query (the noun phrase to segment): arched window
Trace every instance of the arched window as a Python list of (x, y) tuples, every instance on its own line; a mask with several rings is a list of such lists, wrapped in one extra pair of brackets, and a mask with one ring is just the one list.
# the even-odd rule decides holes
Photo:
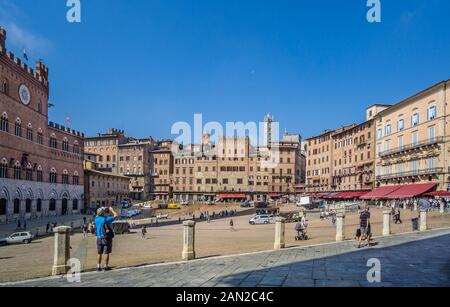
[(14, 200), (13, 213), (15, 214), (19, 214), (20, 212), (20, 199), (17, 198), (15, 199)]
[(79, 173), (76, 171), (75, 170), (73, 177), (73, 185), (79, 185)]
[(7, 79), (3, 79), (2, 82), (1, 86), (1, 90), (4, 94), (9, 95), (9, 84)]
[(26, 204), (26, 211), (24, 212), (28, 213), (31, 213), (31, 206), (32, 200), (30, 199), (26, 199), (25, 206)]
[(33, 129), (31, 123), (29, 123), (27, 127), (27, 138), (29, 141), (33, 141)]
[(54, 199), (50, 199), (49, 204), (49, 211), (53, 211), (52, 212), (56, 211), (56, 200)]
[(36, 202), (36, 211), (38, 212), (42, 212), (42, 199), (37, 199)]
[(0, 122), (0, 131), (9, 132), (9, 123), (8, 116), (6, 112), (4, 112), (1, 117)]
[(15, 124), (15, 135), (21, 137), (22, 135), (22, 131), (21, 120), (18, 118), (17, 117)]
[(6, 159), (5, 158), (0, 161), (0, 178), (8, 178), (8, 163)]
[(3, 198), (1, 198), (0, 201), (0, 216), (5, 215), (6, 215), (7, 211), (7, 199)]
[(56, 169), (52, 168), (50, 171), (49, 175), (49, 179), (50, 183), (57, 183), (57, 176)]
[(43, 144), (43, 136), (42, 129), (38, 129), (37, 138), (37, 143), (41, 145)]
[(57, 148), (57, 144), (56, 135), (54, 134), (53, 133), (50, 137), (49, 141), (49, 145), (51, 148), (55, 148), (55, 149)]
[(79, 145), (77, 141), (75, 141), (73, 145), (73, 153), (78, 154), (80, 153), (79, 149)]
[(78, 211), (78, 199), (74, 199), (72, 205), (73, 211)]
[(68, 139), (66, 138), (64, 138), (62, 142), (62, 150), (68, 152), (69, 150), (69, 146)]
[(69, 178), (68, 171), (66, 170), (64, 170), (62, 176), (62, 184), (66, 184), (65, 185), (69, 184)]
[(17, 161), (14, 166), (14, 179), (19, 180), (21, 180), (21, 166), (19, 162)]
[(26, 178), (24, 178), (28, 181), (32, 181), (33, 179), (33, 175), (32, 177), (33, 171), (32, 166), (33, 165), (29, 164), (26, 169)]
[(39, 165), (36, 172), (36, 178), (37, 182), (43, 182), (43, 174), (42, 167)]

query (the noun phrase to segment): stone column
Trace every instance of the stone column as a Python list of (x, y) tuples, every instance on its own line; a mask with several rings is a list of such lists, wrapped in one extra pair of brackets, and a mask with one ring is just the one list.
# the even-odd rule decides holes
[(277, 250), (284, 249), (285, 247), (285, 219), (281, 217), (277, 217), (275, 220), (276, 223), (275, 228), (275, 238), (274, 249)]
[(387, 236), (391, 235), (391, 223), (392, 221), (391, 216), (391, 212), (387, 210), (385, 211), (383, 211), (383, 229), (382, 234), (383, 236)]
[(336, 216), (336, 241), (339, 242), (344, 241), (345, 239), (344, 227), (345, 225), (345, 213), (341, 212), (338, 212)]
[(428, 230), (427, 219), (427, 210), (420, 210), (419, 221), (419, 230), (422, 231), (426, 231)]
[(445, 209), (444, 204), (443, 202), (440, 202), (440, 213), (443, 214), (445, 213)]
[(407, 210), (407, 204), (405, 201), (403, 204), (403, 209), (406, 210)]
[(186, 261), (195, 259), (195, 221), (190, 220), (188, 221), (184, 221), (183, 223), (184, 229), (183, 248), (182, 255), (182, 259)]
[(54, 229), (54, 235), (55, 233), (54, 242), (54, 262), (52, 270), (52, 274), (53, 276), (66, 274), (71, 267), (66, 264), (70, 258), (70, 234), (71, 228), (66, 226), (62, 226)]
[(418, 211), (418, 207), (417, 202), (414, 202), (414, 211)]

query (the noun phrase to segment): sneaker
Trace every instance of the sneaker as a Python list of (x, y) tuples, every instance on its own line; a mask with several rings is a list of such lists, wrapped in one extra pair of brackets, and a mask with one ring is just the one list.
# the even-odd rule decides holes
[(96, 272), (102, 272), (102, 271), (101, 267), (97, 267), (96, 270)]
[(113, 269), (111, 267), (107, 266), (103, 268), (103, 271), (107, 272), (105, 271), (110, 271)]

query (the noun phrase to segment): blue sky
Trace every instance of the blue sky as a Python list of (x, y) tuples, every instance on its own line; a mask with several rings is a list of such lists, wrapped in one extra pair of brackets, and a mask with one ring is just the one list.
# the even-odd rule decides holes
[(72, 127), (92, 135), (112, 127), (125, 129), (129, 135), (140, 137), (151, 136), (159, 138), (171, 137), (170, 130), (175, 121), (193, 122), (193, 113), (202, 113), (205, 121), (260, 121), (268, 111), (274, 114), (281, 128), (310, 137), (326, 129), (364, 120), (365, 107), (374, 103), (395, 103), (439, 81), (450, 78), (450, 40), (448, 35), (450, 0), (382, 0), (382, 23), (370, 25), (366, 20), (366, 0), (276, 0), (82, 0), (82, 24), (69, 24), (66, 20), (66, 0), (0, 0), (0, 24), (8, 30), (8, 48), (19, 55), (26, 46), (31, 61), (41, 57), (50, 68), (51, 102), (57, 106), (49, 112), (52, 121), (64, 123), (67, 115), (72, 118)]

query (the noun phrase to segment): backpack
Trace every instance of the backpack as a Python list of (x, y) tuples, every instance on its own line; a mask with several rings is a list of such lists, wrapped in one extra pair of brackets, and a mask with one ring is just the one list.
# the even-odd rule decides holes
[(114, 238), (114, 233), (110, 226), (109, 226), (107, 222), (107, 218), (105, 216), (105, 220), (102, 226), (102, 228), (104, 236), (105, 239), (109, 240)]

